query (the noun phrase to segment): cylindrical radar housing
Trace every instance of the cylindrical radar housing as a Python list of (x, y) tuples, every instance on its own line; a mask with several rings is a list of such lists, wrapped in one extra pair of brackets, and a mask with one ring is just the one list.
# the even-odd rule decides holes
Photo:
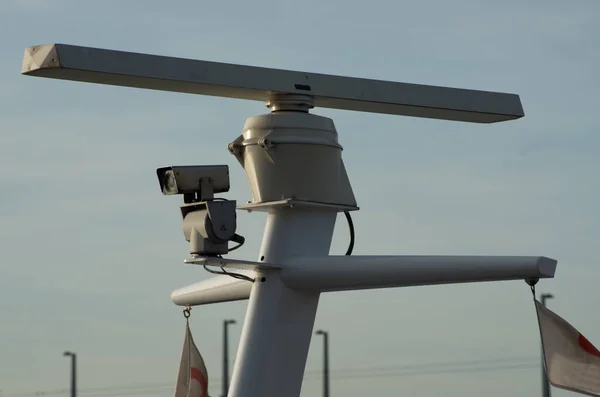
[(249, 182), (255, 204), (290, 199), (348, 206), (356, 206), (356, 201), (342, 159), (342, 147), (338, 141), (338, 136), (332, 119), (303, 112), (283, 111), (254, 117), (247, 119), (241, 136), (230, 145), (230, 149), (244, 168)]

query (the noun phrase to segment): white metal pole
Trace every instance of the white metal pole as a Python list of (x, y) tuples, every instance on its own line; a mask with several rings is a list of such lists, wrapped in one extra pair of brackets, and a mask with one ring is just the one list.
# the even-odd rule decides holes
[[(229, 397), (299, 397), (303, 375), (319, 299), (319, 292), (309, 293), (291, 290), (284, 285), (277, 272), (258, 273), (252, 289), (230, 387)], [(259, 260), (278, 263), (287, 258), (295, 256), (328, 255), (334, 229), (337, 213), (332, 211), (279, 208), (269, 213), (259, 256)]]
[[(551, 390), (546, 371), (544, 356), (543, 346), (542, 345), (541, 354), (541, 361), (542, 383), (542, 397), (551, 397)], [(541, 302), (542, 306), (546, 307), (546, 300), (554, 298), (553, 294), (546, 293), (541, 295)]]

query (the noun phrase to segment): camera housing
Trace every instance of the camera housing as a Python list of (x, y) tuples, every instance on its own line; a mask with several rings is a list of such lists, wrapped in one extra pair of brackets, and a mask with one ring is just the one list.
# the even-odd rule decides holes
[(230, 187), (229, 172), (228, 165), (193, 165), (189, 166), (174, 166), (162, 167), (157, 169), (157, 175), (162, 193), (165, 195), (171, 195), (180, 194), (184, 195), (184, 202), (188, 203), (205, 201), (214, 199), (214, 193), (221, 193), (229, 191)]

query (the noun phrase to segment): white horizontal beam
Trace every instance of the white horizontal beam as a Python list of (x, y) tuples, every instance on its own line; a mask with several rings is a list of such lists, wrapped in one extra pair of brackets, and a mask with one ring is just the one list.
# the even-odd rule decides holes
[(232, 278), (228, 276), (217, 276), (207, 279), (176, 290), (172, 292), (171, 297), (172, 302), (181, 306), (194, 306), (215, 303), (228, 302), (248, 299), (252, 286), (251, 282)]
[[(286, 260), (281, 266), (281, 270), (275, 270), (271, 267), (257, 268), (267, 276), (269, 272), (278, 271), (283, 282), (293, 289), (309, 291), (329, 292), (349, 290), (356, 290), (474, 282), (554, 278), (557, 261), (549, 258), (536, 256), (328, 256), (326, 257), (302, 257)], [(174, 291), (170, 297), (176, 305), (198, 305), (248, 299), (252, 286), (250, 282), (219, 276)], [(224, 268), (234, 268), (235, 264), (228, 266), (226, 258)]]
[(525, 115), (518, 95), (501, 93), (375, 80), (212, 62), (61, 44), (50, 44), (30, 47), (25, 50), (21, 73), (26, 75), (129, 87), (253, 100), (265, 101), (269, 93), (307, 94), (313, 97), (315, 106), (329, 108), (479, 123), (490, 123), (516, 119)]
[(553, 278), (557, 262), (551, 258), (530, 256), (327, 256), (329, 257), (293, 258), (285, 262), (281, 277), (285, 284), (294, 289), (307, 290), (315, 290), (325, 292), (428, 285), (544, 278)]

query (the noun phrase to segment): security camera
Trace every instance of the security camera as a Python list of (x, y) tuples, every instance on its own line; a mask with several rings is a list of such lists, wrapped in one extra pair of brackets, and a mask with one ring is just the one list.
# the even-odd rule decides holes
[[(180, 206), (183, 223), (183, 230), (185, 238), (190, 244), (190, 253), (195, 256), (211, 256), (222, 255), (240, 247), (244, 242), (244, 238), (236, 233), (236, 201), (219, 198), (218, 200), (213, 197), (215, 193), (227, 192), (230, 188), (228, 165), (215, 165), (203, 166), (197, 165), (195, 166), (173, 166), (158, 168), (157, 173), (161, 190), (164, 195), (183, 194), (185, 204)], [(237, 246), (229, 247), (229, 242), (236, 242)]]
[(184, 195), (184, 202), (186, 203), (210, 200), (214, 199), (214, 193), (221, 193), (229, 191), (230, 186), (228, 165), (211, 165), (207, 166), (195, 165), (193, 166), (173, 166), (158, 168), (157, 174), (161, 190), (164, 195), (169, 195), (180, 194)]

